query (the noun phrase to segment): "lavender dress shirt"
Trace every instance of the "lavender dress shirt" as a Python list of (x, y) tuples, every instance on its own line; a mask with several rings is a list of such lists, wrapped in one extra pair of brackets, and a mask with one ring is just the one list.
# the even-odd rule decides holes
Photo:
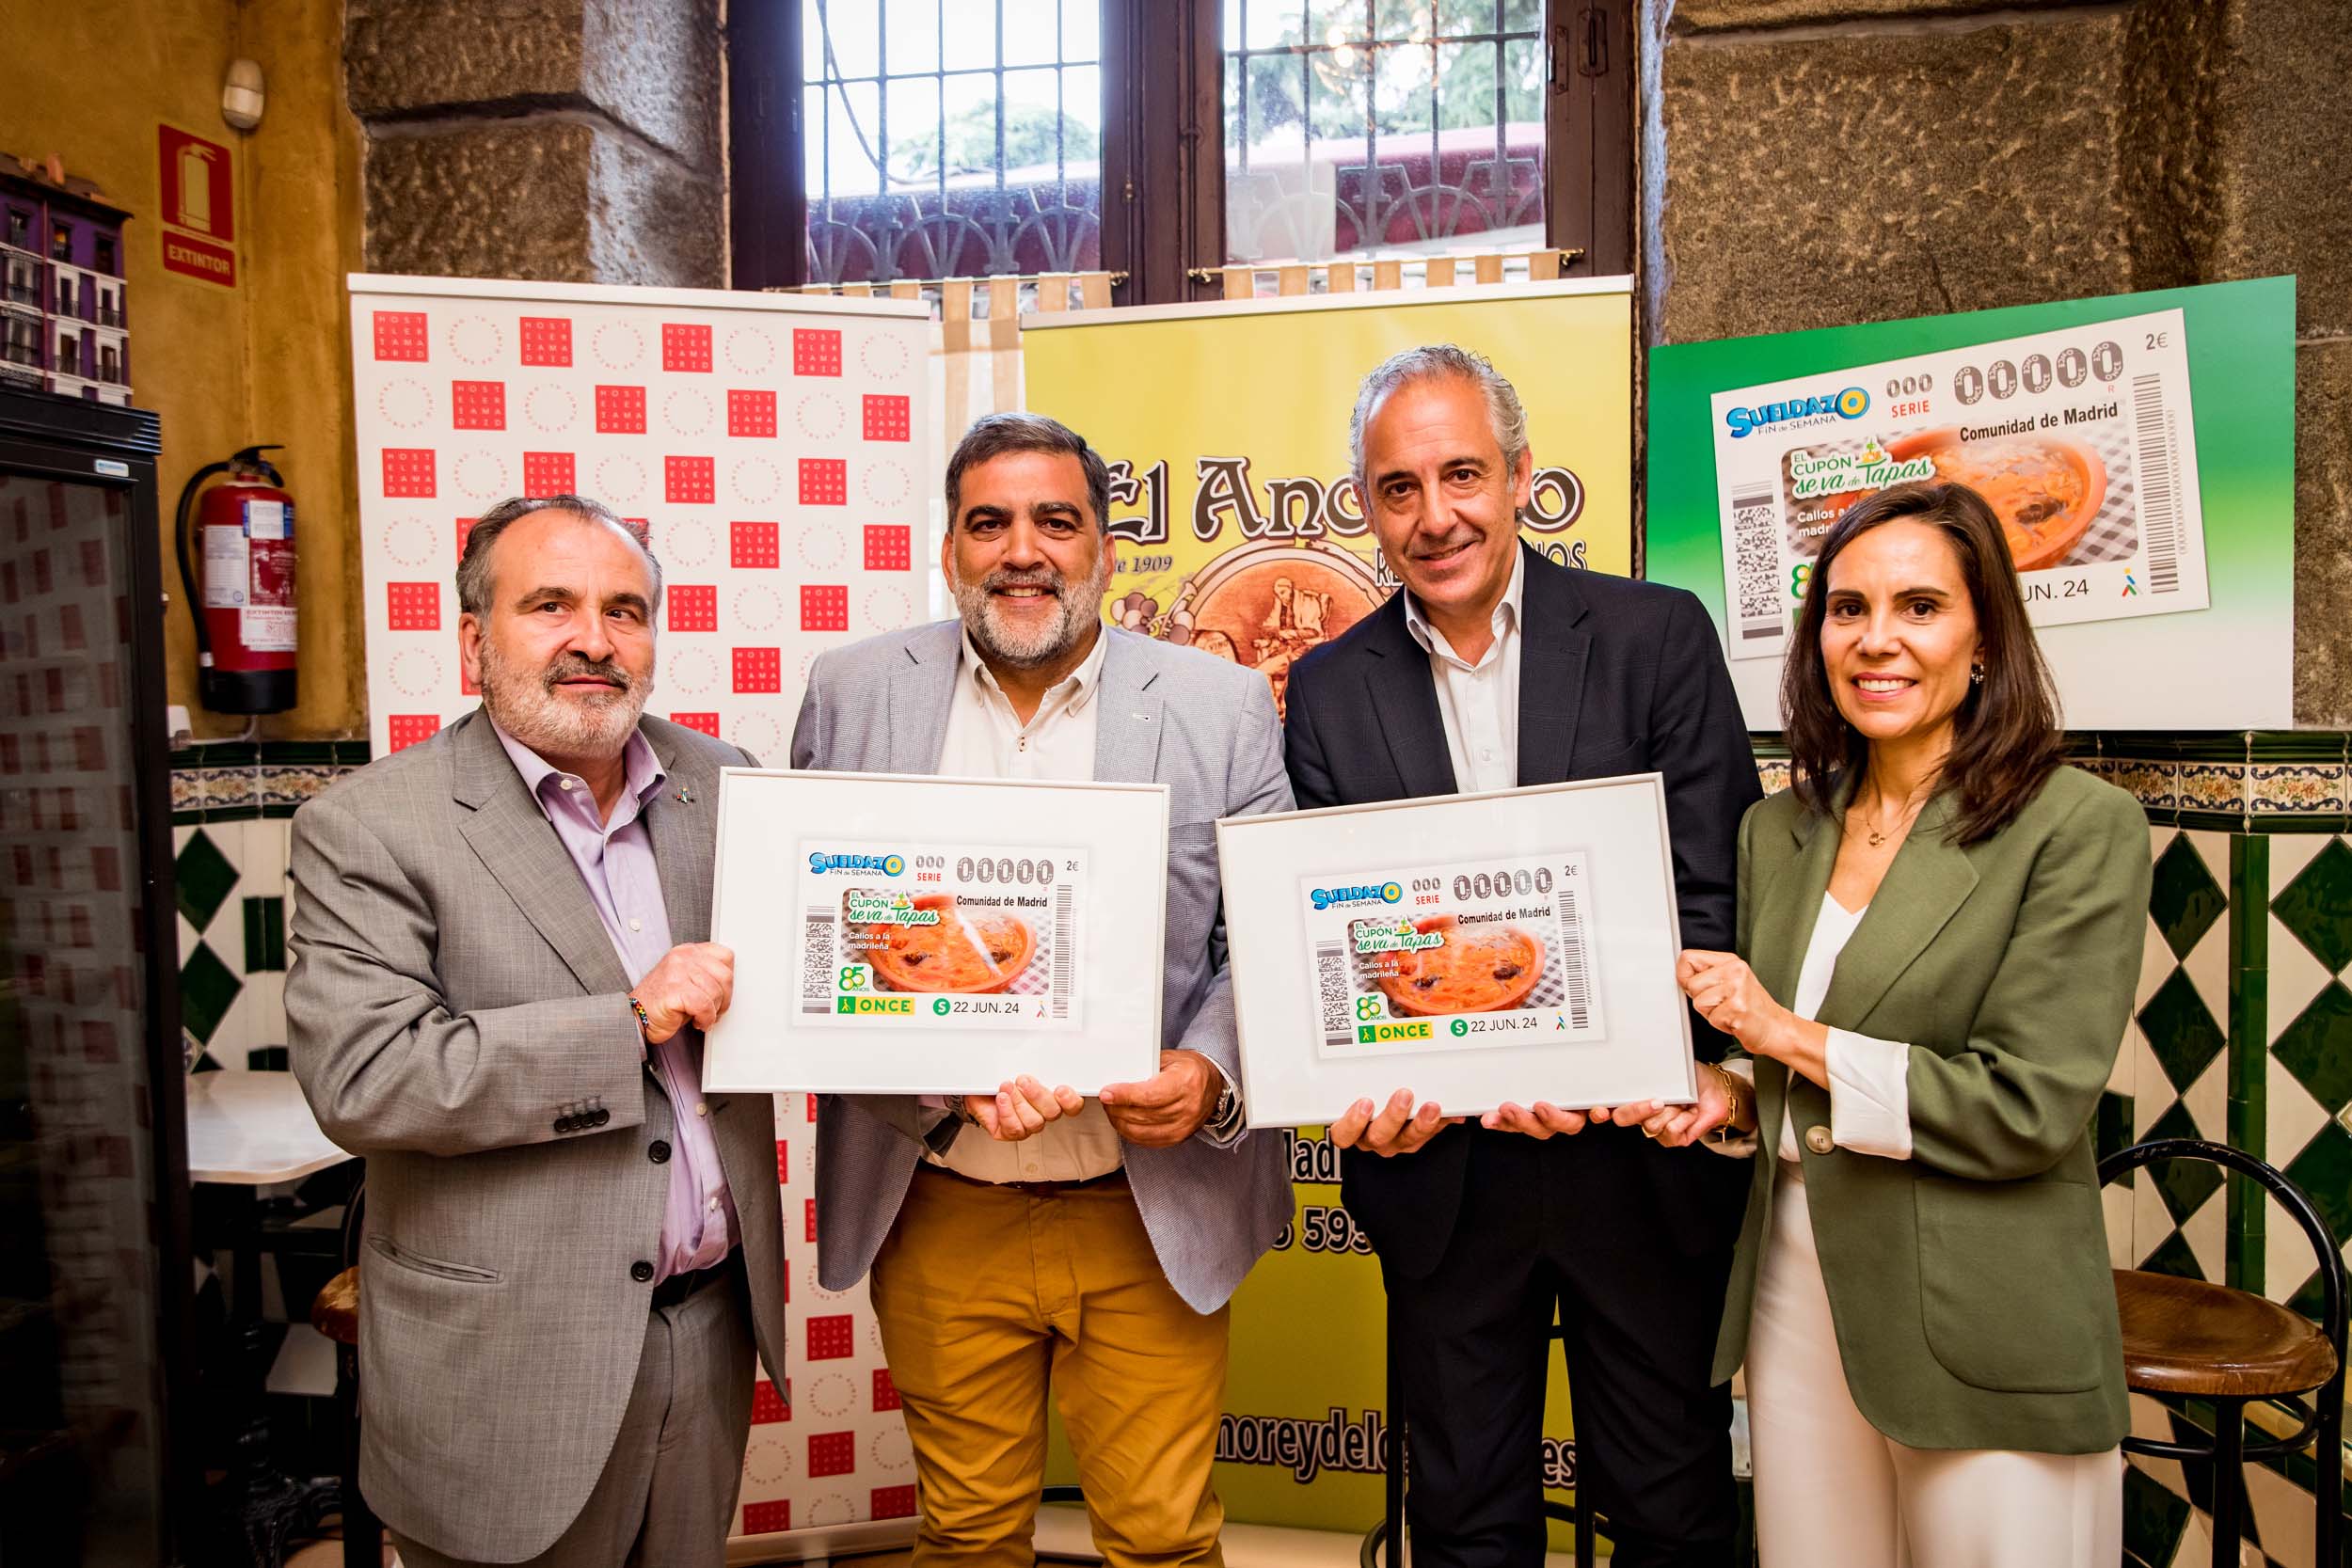
[[(498, 737), (576, 866), (632, 986), (652, 969), (673, 945), (667, 911), (644, 810), (665, 783), (666, 774), (643, 734), (632, 730), (624, 751), (625, 786), (609, 821), (600, 820), (592, 790), (583, 779), (559, 770), (493, 722)], [(647, 1049), (647, 1060), (675, 1111), (675, 1153), (656, 1261), (657, 1280), (721, 1262), (739, 1240), (739, 1225), (700, 1089), (701, 1033), (690, 1027)]]

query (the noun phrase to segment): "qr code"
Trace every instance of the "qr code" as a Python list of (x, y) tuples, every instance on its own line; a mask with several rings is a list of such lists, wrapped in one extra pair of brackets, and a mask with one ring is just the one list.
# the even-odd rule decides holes
[(1344, 944), (1335, 942), (1317, 943), (1316, 963), (1319, 991), (1319, 1002), (1326, 1045), (1352, 1044), (1354, 1037), (1349, 1009), (1350, 989)]
[(1732, 498), (1737, 586), (1737, 613), (1742, 640), (1778, 638), (1781, 628), (1778, 554), (1774, 537), (1775, 518), (1772, 496), (1768, 492)]
[(803, 958), (801, 978), (803, 1013), (828, 1014), (832, 1009), (832, 994), (834, 914), (828, 909), (805, 911)]

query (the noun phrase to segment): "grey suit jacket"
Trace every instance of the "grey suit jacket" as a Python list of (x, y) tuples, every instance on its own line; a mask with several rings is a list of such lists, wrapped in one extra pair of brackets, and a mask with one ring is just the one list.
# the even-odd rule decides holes
[[(541, 1553), (579, 1513), (606, 1462), (637, 1371), (652, 1289), (631, 1271), (654, 1258), (672, 1169), (647, 1153), (673, 1132), (672, 1106), (647, 1069), (623, 969), (578, 871), (479, 709), (427, 741), (373, 763), (305, 805), (293, 821), (294, 960), (285, 990), (293, 1067), (325, 1132), (369, 1163), (361, 1275), (362, 1490), (394, 1530), (456, 1557), (509, 1561)], [(707, 940), (718, 768), (748, 759), (701, 734), (647, 716), (640, 724), (669, 777), (645, 814), (675, 941)], [(783, 1266), (771, 1099), (752, 1095), (707, 1099), (739, 1218), (760, 1352), (779, 1390), (784, 1386)]]
[[(1162, 1043), (1208, 1054), (1239, 1083), (1237, 1038), (1226, 963), (1215, 819), (1291, 808), (1275, 707), (1263, 677), (1214, 657), (1106, 627), (1110, 641), (1101, 673), (1095, 780), (1167, 784), (1171, 792)], [(1294, 1214), (1281, 1139), (1258, 1132), (1221, 1149), (1196, 1137), (1174, 1148), (1124, 1148), (1127, 1174), (1157, 1257), (1173, 1289), (1203, 1314), (1219, 1308)], [(794, 768), (930, 775), (938, 770), (959, 660), (961, 624), (951, 621), (879, 636), (820, 656), (812, 669), (791, 747)], [(827, 1097), (819, 1109), (818, 1164), (819, 1277), (828, 1290), (845, 1290), (865, 1275), (895, 1221), (921, 1151), (912, 1100)]]

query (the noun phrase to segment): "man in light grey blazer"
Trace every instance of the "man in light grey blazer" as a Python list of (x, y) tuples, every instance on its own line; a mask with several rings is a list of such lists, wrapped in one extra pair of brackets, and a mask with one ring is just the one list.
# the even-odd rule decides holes
[(707, 941), (718, 769), (752, 759), (699, 733), (641, 714), (651, 687), (660, 571), (639, 533), (598, 503), (567, 496), (503, 502), (475, 520), (457, 575), (463, 655), (483, 707), (319, 795), (293, 823), (294, 962), (286, 991), (294, 1069), (325, 1132), (368, 1162), (360, 1291), (361, 1487), (410, 1567), (517, 1560), (574, 1568), (721, 1564), (748, 1431), (755, 1346), (782, 1389), (785, 1342), (780, 1220), (771, 1099), (700, 1093), (701, 1032), (726, 1009), (733, 956)]
[(1222, 1511), (1209, 1481), (1226, 1361), (1227, 1298), (1293, 1215), (1281, 1140), (1244, 1132), (1213, 822), (1218, 817), (1290, 807), (1271, 690), (1256, 672), (1103, 625), (1100, 609), (1113, 566), (1104, 460), (1065, 426), (1033, 415), (993, 415), (974, 424), (949, 463), (944, 565), (961, 617), (827, 652), (813, 666), (791, 750), (797, 768), (1168, 784), (1171, 808), (1160, 1072), (1141, 1083), (1048, 1086), (1024, 1075), (991, 1097), (829, 1097), (819, 1108), (817, 1235), (822, 1284), (844, 1291), (866, 1275), (914, 1450), (923, 1510), (914, 1562), (1028, 1566), (1051, 1392), (1072, 1438), (1097, 1544), (1111, 1564), (1217, 1564)]

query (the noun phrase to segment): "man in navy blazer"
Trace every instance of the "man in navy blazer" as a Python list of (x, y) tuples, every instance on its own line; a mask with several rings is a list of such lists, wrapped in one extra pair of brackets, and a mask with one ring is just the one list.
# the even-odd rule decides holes
[[(1544, 1556), (1541, 1426), (1549, 1338), (1556, 1312), (1572, 1385), (1581, 1485), (1592, 1486), (1622, 1568), (1727, 1562), (1739, 1515), (1730, 1470), (1728, 1387), (1709, 1387), (1711, 1356), (1747, 1176), (1745, 1162), (1678, 1156), (1641, 1134), (1535, 1099), (1464, 1124), (1403, 1085), (1382, 1105), (1360, 1101), (1329, 1128), (1343, 1154), (1343, 1196), (1381, 1259), (1410, 1458), (1409, 1520), (1419, 1568), (1533, 1568)], [(1351, 426), (1351, 454), (1366, 514), (1401, 589), (1378, 610), (1293, 667), (1287, 694), (1286, 763), (1300, 808), (1434, 796), (1652, 771), (1663, 773), (1684, 945), (1720, 948), (1734, 933), (1737, 824), (1760, 793), (1748, 738), (1710, 618), (1688, 592), (1560, 566), (1518, 540), (1533, 473), (1524, 412), (1511, 386), (1484, 358), (1443, 344), (1395, 355), (1362, 384)], [(1720, 1056), (1724, 1037), (1694, 1024), (1698, 1054)]]

